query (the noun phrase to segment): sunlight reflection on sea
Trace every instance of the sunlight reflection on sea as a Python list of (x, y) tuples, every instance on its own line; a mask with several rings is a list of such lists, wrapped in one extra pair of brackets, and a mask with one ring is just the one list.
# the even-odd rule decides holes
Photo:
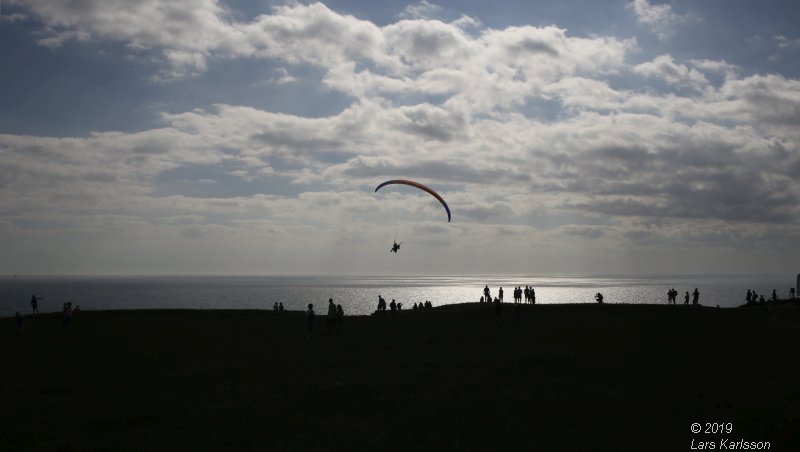
[(486, 276), (322, 277), (317, 276), (111, 277), (17, 277), (5, 276), (0, 279), (0, 316), (11, 316), (16, 312), (30, 313), (29, 301), (32, 294), (43, 298), (39, 308), (41, 312), (57, 312), (68, 301), (87, 309), (271, 309), (274, 303), (281, 301), (288, 310), (303, 310), (308, 303), (313, 303), (318, 311), (323, 311), (329, 298), (343, 305), (347, 314), (369, 314), (375, 310), (378, 294), (388, 301), (395, 299), (407, 310), (414, 304), (430, 300), (436, 305), (479, 301), (484, 285), (489, 285), (492, 297), (497, 296), (499, 286), (504, 288), (504, 302), (513, 302), (513, 287), (529, 285), (535, 287), (537, 303), (593, 303), (596, 292), (602, 292), (606, 303), (639, 303), (666, 304), (666, 292), (673, 287), (679, 292), (678, 304), (683, 303), (685, 292), (699, 288), (701, 304), (708, 306), (733, 307), (743, 304), (746, 291), (751, 288), (768, 298), (776, 288), (779, 297), (787, 297), (795, 275), (752, 275), (748, 276), (660, 276), (638, 277), (520, 276), (501, 277)]

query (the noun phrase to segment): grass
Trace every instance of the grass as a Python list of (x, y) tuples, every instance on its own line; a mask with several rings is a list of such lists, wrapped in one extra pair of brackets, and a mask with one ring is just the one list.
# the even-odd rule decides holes
[[(347, 317), (341, 332), (327, 331), (322, 316), (318, 316), (312, 340), (307, 340), (303, 315), (298, 312), (244, 311), (82, 311), (68, 327), (55, 315), (27, 317), (22, 330), (17, 330), (12, 319), (0, 319), (0, 451), (349, 450), (690, 450), (691, 440), (718, 441), (721, 437), (771, 442), (772, 450), (800, 450), (800, 366), (797, 349), (800, 342), (800, 305), (730, 309), (645, 305), (537, 305), (518, 308), (506, 303), (500, 318), (487, 305), (465, 304), (377, 317)], [(734, 426), (731, 435), (692, 435), (690, 423), (729, 422)]]

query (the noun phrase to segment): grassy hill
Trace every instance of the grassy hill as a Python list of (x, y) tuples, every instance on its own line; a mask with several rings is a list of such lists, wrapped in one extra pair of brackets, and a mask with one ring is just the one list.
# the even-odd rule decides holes
[[(724, 438), (771, 442), (771, 450), (800, 450), (800, 305), (730, 309), (653, 305), (505, 305), (499, 318), (488, 305), (464, 304), (391, 315), (346, 318), (341, 331), (327, 331), (323, 316), (318, 316), (313, 337), (307, 341), (303, 313), (260, 311), (104, 311), (79, 313), (68, 327), (55, 315), (26, 317), (22, 331), (17, 329), (13, 319), (0, 319), (0, 355), (3, 361), (0, 384), (0, 451), (357, 450), (690, 450), (691, 441), (719, 441)], [(691, 434), (691, 423), (732, 423), (732, 434)]]

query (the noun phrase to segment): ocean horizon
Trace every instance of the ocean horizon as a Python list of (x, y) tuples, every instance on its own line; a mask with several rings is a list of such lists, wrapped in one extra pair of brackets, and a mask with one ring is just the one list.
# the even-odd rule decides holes
[(286, 310), (303, 310), (310, 302), (319, 310), (324, 309), (329, 298), (342, 305), (347, 315), (366, 315), (375, 311), (379, 294), (389, 302), (393, 299), (409, 310), (414, 304), (430, 300), (435, 306), (479, 301), (485, 284), (489, 286), (492, 297), (496, 297), (501, 286), (504, 291), (504, 302), (513, 302), (513, 288), (531, 286), (535, 288), (537, 304), (593, 303), (595, 293), (603, 293), (605, 303), (652, 304), (667, 304), (667, 290), (674, 288), (679, 292), (677, 303), (682, 305), (686, 291), (700, 290), (700, 305), (730, 308), (744, 304), (747, 290), (754, 290), (768, 299), (775, 289), (779, 298), (787, 298), (795, 282), (796, 274), (736, 275), (622, 275), (600, 276), (475, 275), (459, 276), (448, 275), (426, 276), (330, 276), (308, 275), (258, 276), (17, 276), (0, 276), (0, 317), (14, 316), (15, 312), (31, 313), (30, 299), (33, 294), (41, 298), (39, 312), (59, 312), (64, 303), (70, 302), (84, 310), (144, 309), (271, 309), (275, 303), (283, 303)]

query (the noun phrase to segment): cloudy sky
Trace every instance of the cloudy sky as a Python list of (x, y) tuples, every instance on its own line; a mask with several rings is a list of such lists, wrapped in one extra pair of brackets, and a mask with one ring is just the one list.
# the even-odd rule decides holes
[[(800, 262), (800, 1), (540, 1), (304, 2), (224, 0), (2, 0), (0, 36), (0, 274), (486, 274), (797, 273)], [(407, 188), (372, 191), (381, 181), (396, 178), (415, 179), (439, 191), (452, 208), (452, 223), (433, 198)], [(396, 233), (405, 244), (398, 255), (387, 252)]]

